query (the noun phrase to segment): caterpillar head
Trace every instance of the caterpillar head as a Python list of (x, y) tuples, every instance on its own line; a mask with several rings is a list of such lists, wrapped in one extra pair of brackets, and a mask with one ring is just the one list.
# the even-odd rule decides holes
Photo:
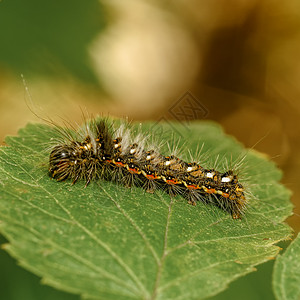
[(74, 148), (74, 145), (63, 145), (55, 146), (51, 152), (49, 162), (49, 170), (50, 176), (54, 178), (59, 181), (64, 180), (70, 177), (71, 177), (72, 174), (76, 165), (77, 160), (76, 159), (76, 152)]

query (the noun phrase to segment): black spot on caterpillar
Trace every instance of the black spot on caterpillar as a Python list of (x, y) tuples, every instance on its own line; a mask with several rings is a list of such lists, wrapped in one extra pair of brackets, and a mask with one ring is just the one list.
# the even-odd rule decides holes
[(197, 201), (212, 204), (231, 214), (233, 219), (240, 219), (247, 204), (243, 185), (239, 182), (238, 175), (231, 169), (221, 172), (212, 168), (205, 168), (196, 162), (187, 162), (174, 155), (165, 156), (155, 147), (145, 148), (145, 137), (138, 135), (135, 139), (131, 139), (129, 130), (122, 126), (116, 129), (105, 119), (92, 120), (85, 125), (84, 131), (75, 138), (66, 131), (64, 133), (65, 141), (52, 147), (49, 162), (49, 175), (59, 181), (71, 179), (74, 185), (78, 180), (85, 180), (86, 186), (93, 180), (109, 180), (128, 187), (135, 185), (143, 188), (148, 192), (153, 193), (157, 189), (161, 189), (172, 196), (180, 195), (187, 199), (188, 203), (195, 205)]

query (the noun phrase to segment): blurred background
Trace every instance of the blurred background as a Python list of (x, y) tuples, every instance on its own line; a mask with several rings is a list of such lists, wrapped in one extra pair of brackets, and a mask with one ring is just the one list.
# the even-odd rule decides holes
[[(227, 133), (234, 136), (246, 146), (251, 147), (268, 154), (284, 172), (283, 183), (293, 191), (292, 200), (295, 206), (295, 215), (289, 218), (288, 222), (296, 231), (300, 231), (300, 130), (300, 1), (294, 0), (285, 2), (273, 0), (221, 0), (199, 1), (193, 0), (153, 1), (140, 0), (74, 1), (2, 0), (0, 6), (0, 138), (2, 145), (5, 135), (13, 135), (30, 121), (39, 121), (28, 107), (28, 97), (21, 77), (22, 73), (30, 93), (35, 112), (42, 117), (65, 118), (72, 122), (82, 122), (82, 110), (94, 115), (100, 114), (127, 117), (133, 120), (182, 120), (203, 119), (216, 121), (222, 125)], [(38, 278), (15, 266), (15, 262), (1, 250), (0, 255), (0, 296), (5, 295), (4, 299), (41, 299), (41, 293), (48, 295), (49, 299), (79, 299), (50, 288), (40, 286)], [(235, 289), (252, 281), (240, 279), (235, 284)], [(272, 298), (271, 285), (268, 294), (254, 299)], [(250, 275), (259, 281), (264, 275)], [(17, 279), (18, 289), (11, 283)], [(20, 297), (17, 291), (24, 295), (29, 297)]]

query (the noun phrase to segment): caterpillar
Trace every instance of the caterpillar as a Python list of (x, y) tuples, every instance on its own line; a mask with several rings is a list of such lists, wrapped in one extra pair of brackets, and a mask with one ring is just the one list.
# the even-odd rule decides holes
[(128, 131), (122, 126), (117, 130), (105, 119), (95, 119), (86, 123), (84, 132), (75, 137), (66, 131), (64, 133), (64, 141), (52, 147), (49, 160), (49, 175), (58, 181), (71, 179), (73, 184), (80, 180), (84, 180), (86, 187), (92, 180), (110, 180), (127, 187), (138, 186), (153, 194), (159, 188), (172, 196), (181, 195), (189, 204), (194, 205), (199, 201), (212, 204), (231, 214), (233, 219), (241, 219), (247, 203), (243, 185), (239, 182), (238, 175), (231, 169), (224, 172), (202, 167), (198, 162), (187, 162), (174, 155), (164, 156), (155, 146), (145, 149), (145, 137), (139, 136), (132, 140)]

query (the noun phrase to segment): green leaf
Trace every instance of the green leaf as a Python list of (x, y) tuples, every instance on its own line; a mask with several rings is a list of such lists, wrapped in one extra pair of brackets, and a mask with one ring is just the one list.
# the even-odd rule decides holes
[(228, 300), (226, 299), (235, 300), (252, 300), (256, 299), (273, 300), (275, 299), (272, 289), (271, 281), (274, 264), (275, 260), (271, 260), (267, 262), (256, 267), (257, 271), (251, 273), (246, 276), (242, 277), (230, 284), (229, 288), (220, 293), (219, 294), (209, 298), (211, 300)]
[(281, 176), (281, 172), (261, 155), (251, 150), (246, 150), (232, 138), (225, 136), (219, 126), (209, 122), (196, 122), (189, 125), (173, 123), (159, 124), (146, 123), (142, 128), (145, 133), (154, 132), (163, 141), (176, 139), (181, 158), (187, 159), (189, 150), (193, 153), (204, 143), (202, 152), (209, 153), (210, 159), (203, 161), (204, 167), (218, 162), (221, 170), (223, 162), (238, 159), (243, 160), (243, 172), (248, 179), (248, 190), (253, 195), (243, 220), (233, 220), (229, 214), (215, 207), (200, 203), (195, 207), (190, 205), (181, 197), (172, 198), (161, 191), (154, 194), (145, 193), (140, 187), (128, 189), (110, 182), (94, 182), (85, 189), (82, 181), (72, 186), (70, 182), (58, 182), (49, 178), (47, 170), (49, 152), (44, 150), (58, 134), (55, 129), (45, 125), (29, 125), (20, 131), (18, 137), (8, 137), (5, 142), (11, 147), (2, 147), (0, 159), (0, 230), (10, 243), (4, 247), (25, 268), (42, 277), (44, 282), (59, 289), (80, 294), (89, 299), (199, 299), (219, 293), (233, 280), (254, 270), (254, 266), (276, 256), (279, 248), (273, 244), (289, 237), (291, 230), (283, 221), (291, 213), (290, 192), (277, 182)]
[(279, 255), (275, 263), (273, 275), (273, 289), (277, 299), (284, 300), (296, 300), (300, 299), (300, 234), (298, 234), (297, 238), (292, 242), (286, 250), (283, 255)]

